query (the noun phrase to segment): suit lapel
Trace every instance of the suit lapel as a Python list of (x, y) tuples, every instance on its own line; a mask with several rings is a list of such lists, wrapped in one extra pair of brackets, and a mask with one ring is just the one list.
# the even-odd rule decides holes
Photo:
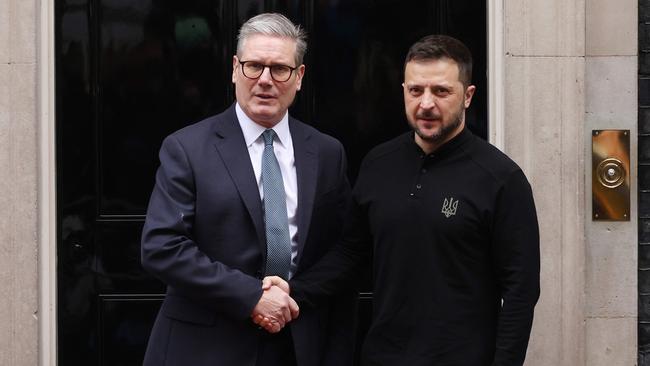
[(299, 259), (305, 251), (305, 243), (309, 230), (313, 208), (317, 181), (318, 163), (318, 154), (317, 149), (311, 141), (311, 132), (300, 122), (290, 117), (289, 122), (290, 131), (292, 136), (296, 168), (298, 192), (298, 214), (297, 212), (298, 237)]
[(263, 219), (262, 206), (257, 183), (252, 166), (250, 162), (249, 155), (244, 138), (235, 113), (234, 105), (222, 113), (214, 126), (214, 131), (216, 135), (216, 140), (214, 145), (238, 191), (242, 200), (250, 215), (256, 230), (261, 251), (264, 257), (266, 252), (265, 245), (265, 239)]

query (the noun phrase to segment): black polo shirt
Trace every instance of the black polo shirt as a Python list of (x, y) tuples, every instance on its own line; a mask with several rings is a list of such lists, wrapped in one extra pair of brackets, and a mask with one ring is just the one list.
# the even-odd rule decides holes
[(520, 168), (503, 153), (466, 129), (432, 154), (425, 155), (415, 142), (413, 132), (406, 133), (373, 149), (364, 159), (354, 191), (353, 213), (344, 243), (308, 276), (298, 282), (298, 296), (323, 295), (338, 288), (345, 279), (355, 275), (354, 268), (372, 253), (373, 271), (373, 320), (362, 351), (362, 365), (456, 365), (460, 366), (521, 365), (524, 359), (533, 317), (533, 310), (539, 295), (539, 234), (531, 188)]

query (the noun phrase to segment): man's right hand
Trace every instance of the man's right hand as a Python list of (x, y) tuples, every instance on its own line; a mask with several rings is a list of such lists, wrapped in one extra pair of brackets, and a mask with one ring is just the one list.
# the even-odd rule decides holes
[(288, 282), (278, 276), (267, 276), (263, 279), (263, 283), (262, 286), (263, 290), (266, 290), (271, 288), (271, 286), (277, 286), (281, 289), (288, 294), (290, 294), (290, 288)]
[(258, 303), (255, 307), (252, 314), (253, 321), (267, 330), (272, 333), (277, 333), (290, 321), (297, 318), (299, 314), (299, 308), (296, 302), (288, 295), (288, 283), (286, 286), (287, 291), (278, 286), (267, 286), (264, 291)]

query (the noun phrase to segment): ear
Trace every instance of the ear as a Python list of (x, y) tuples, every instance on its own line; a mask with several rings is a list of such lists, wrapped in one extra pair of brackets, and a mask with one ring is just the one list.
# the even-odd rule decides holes
[(465, 91), (464, 98), (464, 104), (465, 108), (468, 108), (470, 106), (473, 96), (475, 92), (476, 88), (474, 85), (469, 85)]
[(233, 55), (233, 63), (232, 80), (233, 85), (236, 82), (237, 78), (237, 68), (239, 65), (239, 61), (236, 55)]
[(305, 71), (305, 65), (303, 64), (296, 69), (296, 90), (300, 91), (299, 90), (301, 89), (302, 79), (304, 75)]

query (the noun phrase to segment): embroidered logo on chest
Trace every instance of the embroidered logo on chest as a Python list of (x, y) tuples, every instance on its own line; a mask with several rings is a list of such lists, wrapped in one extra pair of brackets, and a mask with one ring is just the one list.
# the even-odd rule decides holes
[(456, 214), (458, 205), (459, 204), (459, 200), (454, 201), (453, 197), (448, 198), (450, 199), (445, 198), (443, 204), (441, 212), (447, 218)]

